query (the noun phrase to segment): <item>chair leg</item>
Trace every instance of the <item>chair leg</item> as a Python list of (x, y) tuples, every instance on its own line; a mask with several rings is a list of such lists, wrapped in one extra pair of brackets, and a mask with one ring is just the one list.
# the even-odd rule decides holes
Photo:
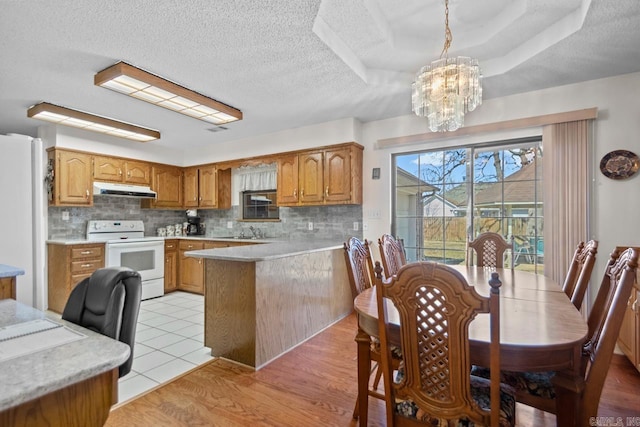
[(368, 422), (368, 414), (369, 380), (371, 367), (370, 350), (370, 336), (363, 331), (359, 329), (355, 339), (357, 346), (358, 383), (357, 404), (356, 403), (357, 415), (359, 419), (359, 425), (366, 426)]
[(381, 368), (380, 370), (377, 364), (376, 365), (375, 370), (376, 368), (376, 373), (373, 385), (373, 389), (376, 390), (378, 389), (379, 383), (381, 379), (382, 373)]
[(352, 416), (353, 419), (358, 419), (359, 417), (359, 396), (358, 396), (355, 403), (354, 410)]

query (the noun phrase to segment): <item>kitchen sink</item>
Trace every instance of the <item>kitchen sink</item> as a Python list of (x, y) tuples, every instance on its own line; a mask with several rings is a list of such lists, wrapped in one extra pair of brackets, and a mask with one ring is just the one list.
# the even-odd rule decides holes
[(251, 236), (239, 236), (235, 235), (237, 236), (211, 236), (212, 239), (233, 239), (252, 240), (258, 240), (263, 238), (261, 237), (259, 238)]

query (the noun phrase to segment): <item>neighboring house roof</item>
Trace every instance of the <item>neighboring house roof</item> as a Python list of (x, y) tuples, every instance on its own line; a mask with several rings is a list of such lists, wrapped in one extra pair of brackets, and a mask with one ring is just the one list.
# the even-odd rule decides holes
[(505, 204), (515, 205), (519, 204), (526, 205), (533, 205), (532, 196), (536, 188), (535, 181), (537, 176), (540, 181), (537, 187), (536, 204), (542, 204), (542, 187), (541, 183), (542, 165), (542, 160), (525, 165), (518, 171), (506, 177), (503, 182), (487, 183), (482, 183), (476, 184), (476, 189), (473, 203), (477, 206), (492, 206), (502, 202)]
[(397, 167), (396, 180), (396, 190), (401, 193), (414, 194), (428, 192), (435, 192), (440, 189), (422, 180), (418, 177), (400, 167)]
[(457, 204), (454, 203), (448, 200), (441, 195), (439, 194), (435, 194), (430, 196), (425, 199), (425, 205), (427, 205), (432, 202), (438, 200), (449, 207), (453, 208), (457, 208)]

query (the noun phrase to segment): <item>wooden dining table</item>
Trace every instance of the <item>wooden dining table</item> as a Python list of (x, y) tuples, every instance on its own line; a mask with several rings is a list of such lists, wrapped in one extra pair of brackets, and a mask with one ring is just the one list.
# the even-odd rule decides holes
[[(481, 295), (488, 296), (490, 289), (488, 282), (492, 272), (497, 272), (502, 283), (500, 290), (500, 306), (501, 316), (500, 335), (501, 369), (513, 371), (556, 371), (555, 383), (556, 393), (556, 414), (558, 426), (573, 426), (577, 425), (584, 379), (580, 372), (582, 345), (586, 339), (588, 330), (586, 322), (556, 281), (542, 275), (510, 269), (490, 269), (481, 267), (453, 265)], [(378, 316), (375, 286), (362, 292), (355, 298), (354, 306), (358, 319), (357, 349), (358, 364), (359, 420), (361, 425), (367, 426), (368, 398), (368, 386), (371, 364), (369, 349), (371, 337), (378, 337)], [(480, 314), (471, 322), (469, 331), (471, 363), (481, 366), (489, 366), (489, 314)], [(391, 323), (400, 324), (394, 305), (389, 303), (388, 315)], [(391, 344), (399, 345), (399, 326), (390, 337)]]

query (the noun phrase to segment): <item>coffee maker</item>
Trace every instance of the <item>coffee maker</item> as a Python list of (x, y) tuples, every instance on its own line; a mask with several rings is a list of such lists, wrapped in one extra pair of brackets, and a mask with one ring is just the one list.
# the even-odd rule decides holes
[(200, 235), (205, 235), (205, 224), (201, 222), (201, 218), (197, 216), (197, 210), (187, 210), (187, 236)]

